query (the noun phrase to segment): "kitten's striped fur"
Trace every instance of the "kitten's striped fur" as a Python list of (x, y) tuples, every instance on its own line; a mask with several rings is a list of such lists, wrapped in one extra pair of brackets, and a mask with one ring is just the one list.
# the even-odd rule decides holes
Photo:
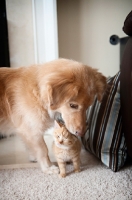
[(76, 136), (72, 134), (67, 130), (65, 126), (57, 122), (56, 121), (56, 126), (54, 132), (54, 137), (53, 150), (59, 166), (60, 172), (59, 176), (61, 177), (65, 177), (66, 175), (66, 170), (65, 168), (66, 162), (72, 161), (74, 166), (74, 170), (75, 172), (79, 172), (80, 170), (80, 157), (81, 145), (80, 141)]

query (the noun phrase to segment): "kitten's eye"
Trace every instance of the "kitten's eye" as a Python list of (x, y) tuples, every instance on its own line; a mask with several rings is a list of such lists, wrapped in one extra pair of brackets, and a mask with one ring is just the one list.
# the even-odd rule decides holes
[(78, 105), (76, 104), (72, 104), (71, 102), (70, 107), (74, 109), (78, 109)]

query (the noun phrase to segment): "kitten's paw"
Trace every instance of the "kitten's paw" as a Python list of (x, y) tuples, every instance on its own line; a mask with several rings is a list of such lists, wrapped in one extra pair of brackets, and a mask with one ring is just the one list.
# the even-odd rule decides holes
[(78, 173), (82, 170), (79, 169), (74, 170), (75, 173)]
[(59, 176), (61, 178), (65, 178), (66, 176), (66, 174), (60, 173)]
[(59, 172), (59, 168), (57, 166), (53, 165), (47, 168), (42, 169), (43, 172), (49, 174), (58, 174)]

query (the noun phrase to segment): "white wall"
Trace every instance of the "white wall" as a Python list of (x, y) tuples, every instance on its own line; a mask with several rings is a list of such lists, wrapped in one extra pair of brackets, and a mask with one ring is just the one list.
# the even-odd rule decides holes
[(109, 39), (111, 35), (115, 34), (121, 37), (126, 36), (122, 29), (125, 18), (132, 8), (132, 0), (65, 0), (58, 0), (58, 24), (59, 46), (59, 56), (74, 59), (82, 62), (93, 67), (97, 68), (107, 76), (111, 76), (118, 72), (120, 63), (119, 44), (114, 46), (109, 43)]
[[(109, 43), (109, 37), (114, 34), (118, 35), (120, 37), (126, 36), (125, 35), (122, 30), (123, 23), (126, 16), (132, 9), (132, 0), (89, 0), (57, 0), (58, 22), (58, 32), (59, 52), (59, 56), (62, 57), (71, 58), (82, 62), (93, 67), (98, 68), (106, 75), (114, 75), (119, 69), (119, 45), (114, 46)], [(12, 67), (25, 66), (33, 64), (36, 62), (35, 57), (34, 38), (33, 19), (32, 0), (6, 0), (7, 11), (8, 27), (9, 39), (10, 61)]]

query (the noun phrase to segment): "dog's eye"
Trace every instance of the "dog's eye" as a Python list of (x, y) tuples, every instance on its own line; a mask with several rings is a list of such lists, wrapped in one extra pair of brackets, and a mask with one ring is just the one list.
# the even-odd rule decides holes
[(78, 109), (78, 105), (76, 104), (70, 104), (70, 107), (74, 109)]

